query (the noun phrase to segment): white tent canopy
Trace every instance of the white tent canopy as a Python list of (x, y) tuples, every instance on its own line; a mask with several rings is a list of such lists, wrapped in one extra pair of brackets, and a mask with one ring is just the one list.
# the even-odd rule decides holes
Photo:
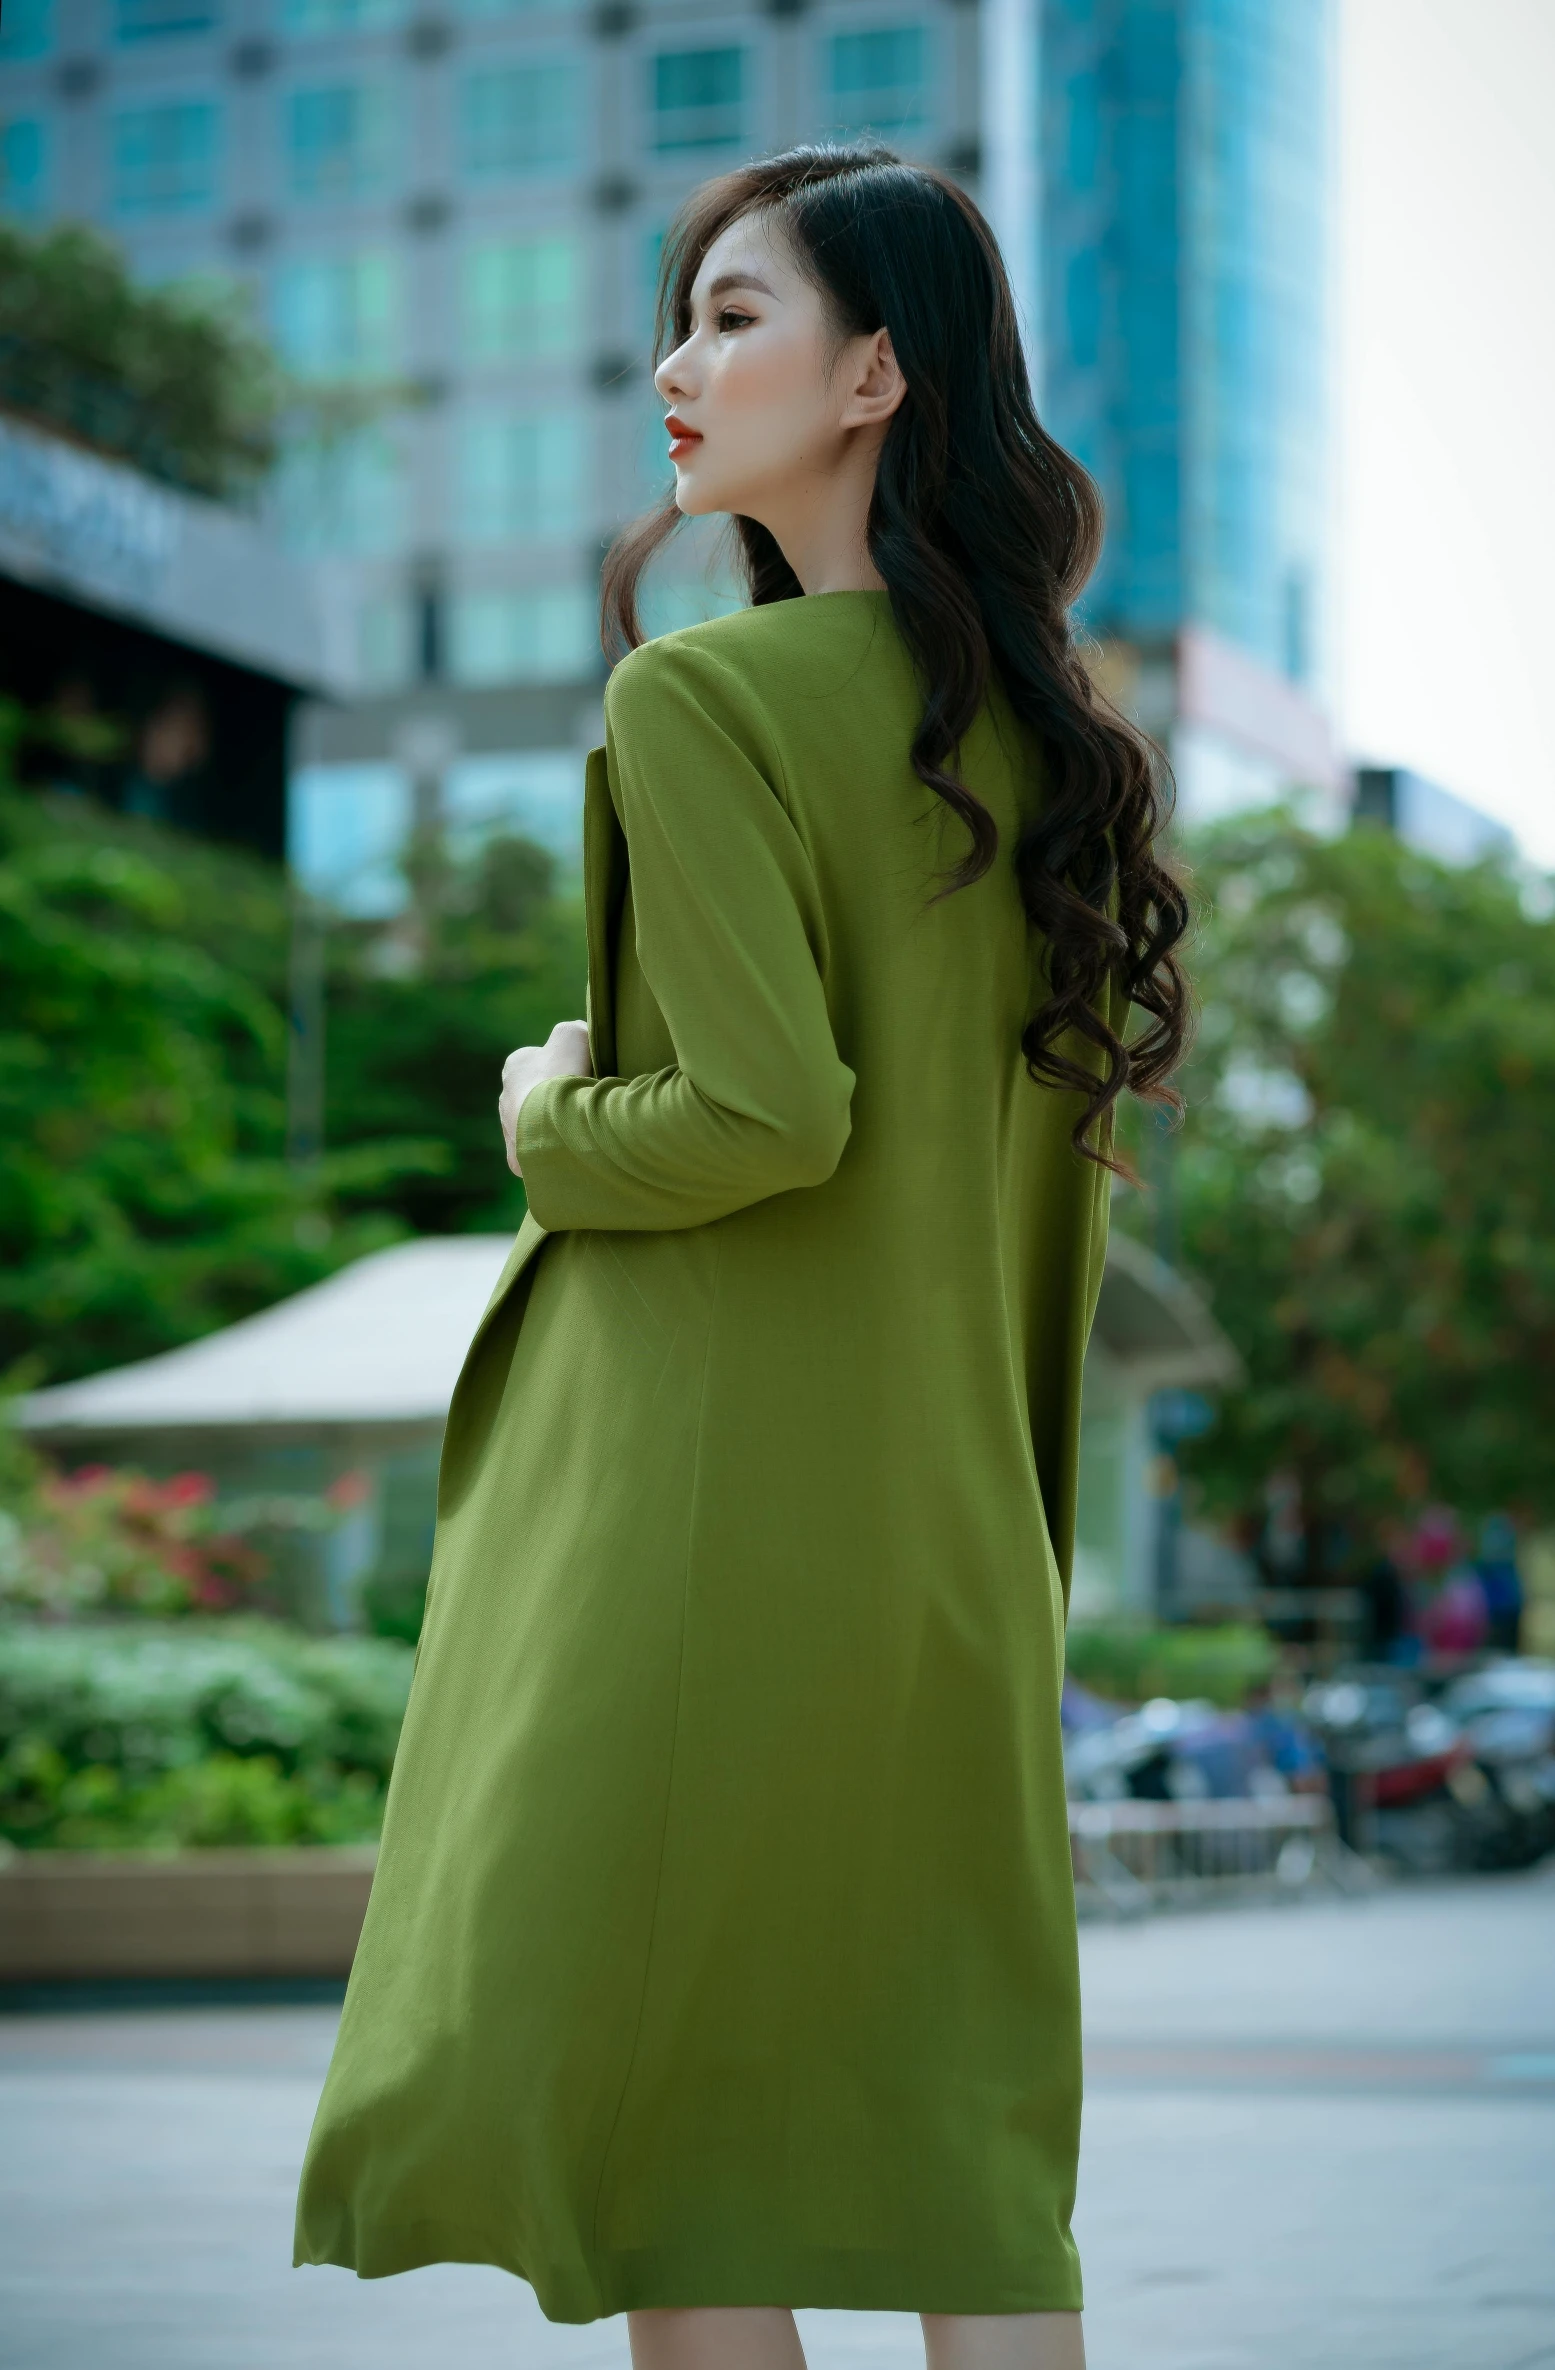
[[(194, 1343), (99, 1375), (33, 1393), (21, 1402), (20, 1423), (32, 1437), (59, 1445), (122, 1434), (292, 1431), (387, 1426), (441, 1426), (465, 1352), (511, 1247), (508, 1235), (416, 1239), (360, 1259), (330, 1279)], [(1096, 1328), (1114, 1359), (1138, 1368), (1144, 1388), (1224, 1382), (1235, 1374), (1235, 1358), (1198, 1295), (1169, 1268), (1126, 1238), (1113, 1236)]]

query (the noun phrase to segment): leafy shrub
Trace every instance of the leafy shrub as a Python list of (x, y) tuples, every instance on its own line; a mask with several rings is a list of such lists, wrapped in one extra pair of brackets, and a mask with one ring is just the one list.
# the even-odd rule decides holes
[(371, 1836), (377, 1829), (410, 1681), (413, 1651), (395, 1640), (361, 1638), (315, 1639), (260, 1620), (234, 1617), (218, 1623), (50, 1626), (0, 1623), (0, 1832), (16, 1846), (103, 1849), (222, 1843), (323, 1842)]
[(1264, 1630), (1250, 1626), (1151, 1628), (1101, 1624), (1071, 1629), (1067, 1649), (1067, 1670), (1084, 1686), (1111, 1700), (1137, 1702), (1160, 1696), (1207, 1700), (1229, 1710), (1240, 1706), (1252, 1691), (1268, 1683), (1277, 1666), (1277, 1648)]
[(362, 1612), (367, 1626), (374, 1635), (417, 1644), (424, 1621), (429, 1574), (401, 1572), (384, 1575), (373, 1573), (362, 1590)]

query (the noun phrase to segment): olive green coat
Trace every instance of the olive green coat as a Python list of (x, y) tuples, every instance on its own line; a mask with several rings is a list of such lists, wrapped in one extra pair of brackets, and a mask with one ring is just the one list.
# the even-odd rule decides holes
[(467, 1360), (449, 1416), (430, 1598), (370, 1907), (302, 2180), (297, 2257), (379, 2275), (442, 2259), (490, 2261), (531, 2280), (547, 2316), (577, 2322), (641, 2305), (754, 2304), (996, 2312), (1077, 2307), (1080, 2277), (1070, 2235), (1080, 2084), (1075, 1932), (1058, 1715), (1082, 1357), (1103, 1261), (1107, 1179), (1070, 1149), (1075, 1102), (1030, 1082), (1017, 1043), (1042, 977), (1007, 858), (1035, 769), (1001, 701), (963, 747), (964, 777), (996, 814), (1005, 853), (983, 881), (932, 904), (933, 868), (960, 858), (967, 834), (909, 767), (920, 698), (885, 595), (843, 592), (752, 610), (650, 643), (616, 669), (586, 787), (585, 862), (593, 1080), (548, 1080), (526, 1098), (517, 1137), (531, 1209)]

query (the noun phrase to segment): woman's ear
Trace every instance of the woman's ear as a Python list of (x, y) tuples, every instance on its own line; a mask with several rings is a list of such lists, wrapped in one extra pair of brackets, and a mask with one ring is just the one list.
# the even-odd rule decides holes
[(890, 419), (906, 395), (906, 381), (899, 366), (888, 331), (883, 328), (872, 334), (850, 341), (848, 390), (841, 421), (843, 427), (882, 425)]

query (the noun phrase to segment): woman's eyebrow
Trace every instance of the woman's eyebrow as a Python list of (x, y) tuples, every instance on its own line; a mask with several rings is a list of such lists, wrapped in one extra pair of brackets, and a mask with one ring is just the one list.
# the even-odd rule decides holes
[(711, 282), (706, 292), (707, 302), (735, 289), (743, 289), (759, 292), (775, 298), (777, 292), (757, 274), (745, 272), (731, 272), (720, 275)]

